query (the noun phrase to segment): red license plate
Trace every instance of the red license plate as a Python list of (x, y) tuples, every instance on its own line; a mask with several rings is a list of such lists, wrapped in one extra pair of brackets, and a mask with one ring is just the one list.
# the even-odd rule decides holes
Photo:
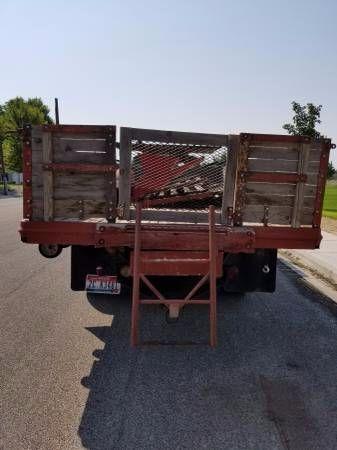
[(117, 276), (99, 275), (94, 275), (88, 274), (86, 277), (86, 291), (95, 293), (114, 294), (120, 294), (121, 290), (121, 284), (117, 280)]

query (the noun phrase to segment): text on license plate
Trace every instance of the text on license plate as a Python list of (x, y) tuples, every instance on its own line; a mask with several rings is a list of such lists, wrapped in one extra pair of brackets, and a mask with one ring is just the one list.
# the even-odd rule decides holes
[(86, 277), (86, 290), (90, 292), (100, 293), (113, 294), (120, 294), (121, 288), (121, 284), (117, 282), (117, 276), (99, 275), (92, 275), (88, 274)]

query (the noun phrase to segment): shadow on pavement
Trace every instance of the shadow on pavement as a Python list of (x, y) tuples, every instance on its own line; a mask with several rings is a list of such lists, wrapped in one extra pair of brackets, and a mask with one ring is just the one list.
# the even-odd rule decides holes
[[(90, 374), (82, 379), (82, 384), (90, 391), (79, 429), (83, 447), (91, 449), (200, 449), (300, 449), (329, 448), (336, 438), (334, 430), (337, 424), (337, 391), (334, 387), (336, 370), (335, 345), (337, 334), (335, 319), (320, 304), (311, 302), (291, 284), (287, 273), (279, 273), (279, 290), (274, 294), (248, 294), (244, 296), (231, 295), (220, 299), (218, 307), (219, 346), (214, 350), (205, 345), (183, 346), (146, 346), (131, 350), (129, 345), (130, 303), (128, 299), (99, 296), (90, 297), (89, 301), (102, 312), (113, 315), (111, 327), (93, 327), (87, 329), (105, 343), (104, 349), (94, 351), (95, 360)], [(163, 311), (153, 306), (143, 308), (142, 334), (143, 340), (190, 340), (204, 342), (208, 339), (208, 307), (186, 307), (178, 324), (166, 324)], [(330, 420), (329, 431), (324, 418), (329, 413)]]

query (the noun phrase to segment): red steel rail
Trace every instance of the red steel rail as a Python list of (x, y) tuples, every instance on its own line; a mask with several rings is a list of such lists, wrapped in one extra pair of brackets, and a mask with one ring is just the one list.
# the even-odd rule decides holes
[[(135, 230), (133, 224), (100, 224), (85, 222), (50, 222), (22, 220), (20, 231), (22, 241), (28, 243), (71, 245), (88, 245), (100, 247), (113, 247), (117, 246), (134, 247), (134, 234)], [(248, 226), (229, 227), (222, 225), (216, 225), (215, 230), (217, 244), (220, 251), (231, 252), (244, 252), (249, 253), (258, 248), (311, 249), (318, 248), (321, 240), (321, 232), (319, 227), (315, 228), (309, 227), (296, 228), (277, 226)], [(198, 250), (203, 251), (208, 249), (208, 225), (178, 224), (142, 224), (142, 247), (148, 249), (177, 250)]]

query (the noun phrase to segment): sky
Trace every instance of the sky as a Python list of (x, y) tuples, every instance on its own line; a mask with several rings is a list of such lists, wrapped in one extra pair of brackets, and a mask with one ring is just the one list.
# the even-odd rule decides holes
[[(0, 0), (0, 104), (15, 96), (41, 97), (53, 112), (54, 97), (59, 97), (61, 122), (77, 124), (107, 124), (171, 130), (224, 133), (254, 132), (259, 133), (285, 133), (281, 126), (292, 119), (291, 102), (323, 104), (320, 131), (337, 143), (337, 0), (292, 0), (240, 0), (170, 0), (115, 1), (99, 0), (59, 0), (55, 2), (43, 0)], [(331, 158), (337, 167), (337, 150), (332, 150)]]

